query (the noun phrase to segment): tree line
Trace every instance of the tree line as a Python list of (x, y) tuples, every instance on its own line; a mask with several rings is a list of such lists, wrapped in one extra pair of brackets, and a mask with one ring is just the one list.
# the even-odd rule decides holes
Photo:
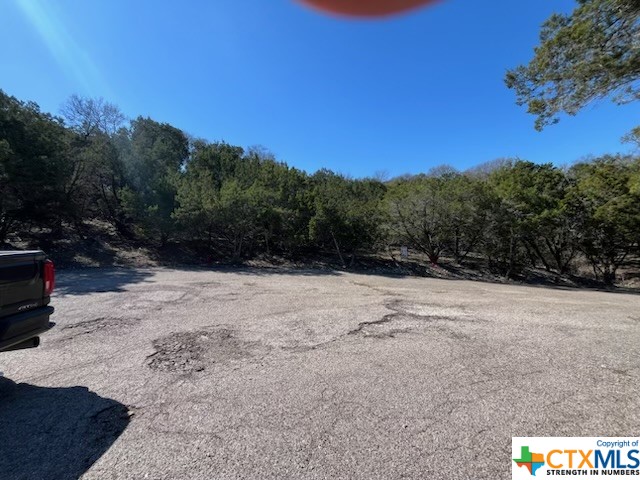
[(310, 174), (280, 162), (264, 149), (250, 148), (192, 138), (174, 126), (143, 117), (128, 121), (117, 107), (100, 99), (70, 97), (59, 117), (41, 111), (34, 102), (24, 102), (0, 91), (0, 242), (5, 242), (10, 234), (44, 229), (53, 239), (72, 230), (82, 237), (87, 221), (98, 219), (111, 224), (124, 238), (134, 238), (160, 247), (177, 242), (210, 257), (238, 260), (262, 253), (301, 257), (330, 251), (344, 267), (352, 266), (360, 255), (383, 251), (390, 246), (406, 245), (436, 265), (444, 255), (461, 264), (471, 257), (483, 259), (487, 268), (507, 276), (517, 275), (524, 267), (537, 266), (559, 274), (572, 273), (578, 259), (587, 259), (598, 279), (611, 284), (619, 267), (640, 249), (640, 160), (632, 156), (611, 155), (580, 162), (567, 168), (512, 159), (492, 162), (464, 172), (443, 166), (419, 175), (409, 175), (385, 181), (373, 178), (353, 179), (324, 169)]
[[(41, 229), (51, 238), (61, 237), (70, 228), (82, 237), (88, 220), (97, 219), (110, 223), (121, 236), (162, 246), (174, 241), (214, 257), (240, 259), (263, 252), (297, 256), (332, 251), (344, 267), (353, 264), (359, 255), (405, 244), (437, 265), (445, 255), (460, 263), (480, 257), (488, 268), (511, 277), (531, 265), (561, 274), (572, 273), (578, 261), (588, 261), (596, 277), (612, 284), (621, 265), (638, 253), (640, 241), (640, 166), (637, 156), (609, 155), (581, 162), (567, 168), (512, 159), (493, 162), (462, 173), (450, 167), (439, 167), (427, 173), (382, 181), (372, 178), (355, 180), (324, 169), (310, 175), (276, 160), (269, 152), (192, 138), (171, 125), (142, 117), (128, 121), (116, 106), (99, 99), (71, 97), (58, 117), (41, 111), (35, 103), (20, 101), (0, 91), (0, 243), (11, 234)], [(516, 93), (516, 101), (536, 117), (536, 129), (556, 123), (563, 114), (574, 115), (594, 100), (609, 98), (620, 104), (640, 99), (640, 0), (580, 0), (571, 14), (553, 14), (542, 26), (539, 43), (530, 62), (508, 71), (504, 82)], [(640, 126), (629, 133), (625, 139), (640, 145)]]

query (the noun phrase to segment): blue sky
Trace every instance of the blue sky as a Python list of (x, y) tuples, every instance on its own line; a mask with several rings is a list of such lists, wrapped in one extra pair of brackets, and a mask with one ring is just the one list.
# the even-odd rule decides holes
[(0, 44), (4, 45), (0, 73), (0, 89), (21, 99), (35, 101), (46, 111), (57, 112), (69, 94), (100, 96), (118, 105), (130, 117), (141, 115), (172, 124), (195, 136), (244, 146), (263, 145), (288, 164), (312, 172), (323, 167), (358, 177), (385, 171), (392, 175), (423, 172), (443, 163), (462, 169), (497, 158), (515, 156), (537, 162), (569, 163), (586, 155), (629, 150), (619, 138), (640, 122), (640, 105), (615, 106), (602, 101), (540, 133), (533, 129), (533, 118), (514, 103), (514, 94), (503, 85), (504, 71), (529, 59), (538, 38), (539, 26), (554, 11), (571, 11), (576, 3), (570, 0), (509, 1), (449, 0), (409, 15), (374, 21), (355, 21), (322, 16), (289, 0), (195, 0), (181, 1), (147, 0), (4, 0), (0, 2)]

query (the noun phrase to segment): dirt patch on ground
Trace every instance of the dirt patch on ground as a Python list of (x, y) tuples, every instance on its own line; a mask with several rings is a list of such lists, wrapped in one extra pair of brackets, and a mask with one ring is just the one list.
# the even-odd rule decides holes
[(69, 325), (62, 326), (61, 331), (65, 332), (64, 340), (70, 340), (85, 335), (107, 332), (110, 334), (119, 334), (138, 324), (141, 320), (136, 317), (127, 318), (109, 317), (101, 317), (95, 319), (84, 321)]
[(201, 289), (190, 287), (182, 287), (152, 285), (146, 286), (142, 289), (132, 292), (131, 301), (122, 303), (121, 308), (131, 311), (138, 311), (142, 312), (157, 311), (161, 310), (168, 306), (175, 306), (193, 302), (198, 298)]
[(213, 365), (237, 361), (256, 356), (264, 352), (265, 348), (259, 342), (251, 342), (238, 338), (236, 332), (225, 328), (218, 328), (187, 332), (175, 333), (155, 340), (153, 344), (156, 351), (148, 357), (148, 366), (152, 369), (171, 373), (188, 374), (202, 371)]

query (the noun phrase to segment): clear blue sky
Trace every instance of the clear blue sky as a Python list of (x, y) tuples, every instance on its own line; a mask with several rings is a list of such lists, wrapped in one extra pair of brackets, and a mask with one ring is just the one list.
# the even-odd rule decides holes
[(514, 95), (503, 84), (505, 70), (529, 59), (537, 42), (539, 27), (552, 11), (571, 11), (576, 3), (570, 0), (448, 0), (413, 14), (382, 21), (353, 21), (322, 16), (288, 0), (107, 0), (4, 0), (0, 2), (2, 58), (0, 65), (0, 88), (21, 99), (37, 101), (44, 111), (56, 112), (71, 93), (102, 97), (115, 103), (130, 117), (141, 115), (172, 124), (193, 135), (243, 146), (264, 145), (285, 162), (311, 172), (323, 167), (355, 176), (366, 176), (385, 169), (392, 175), (421, 172), (445, 162), (461, 169), (496, 158), (516, 156), (538, 162), (569, 163), (585, 155), (628, 150), (619, 137), (640, 123), (640, 105), (617, 107), (604, 101), (538, 134), (533, 128), (533, 118), (514, 103)]

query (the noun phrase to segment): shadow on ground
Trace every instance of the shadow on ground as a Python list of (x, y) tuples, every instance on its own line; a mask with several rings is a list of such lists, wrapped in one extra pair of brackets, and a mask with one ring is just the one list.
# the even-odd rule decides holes
[(516, 279), (507, 280), (497, 275), (489, 275), (451, 265), (426, 266), (414, 264), (406, 264), (401, 266), (370, 267), (358, 265), (352, 268), (345, 268), (325, 266), (316, 268), (302, 267), (281, 267), (237, 265), (216, 265), (208, 267), (176, 267), (180, 270), (215, 271), (221, 273), (230, 273), (254, 276), (286, 275), (299, 276), (336, 276), (342, 273), (349, 273), (390, 278), (429, 278), (448, 281), (469, 281), (501, 285), (523, 286), (568, 291), (586, 291), (640, 295), (640, 289), (615, 286), (606, 286), (599, 282), (591, 281), (575, 277), (569, 278), (561, 278), (556, 275), (548, 274), (544, 275), (534, 272)]
[[(343, 273), (350, 273), (391, 278), (430, 278), (453, 281), (465, 280), (492, 284), (515, 285), (571, 291), (594, 291), (640, 295), (640, 288), (608, 287), (600, 283), (576, 277), (563, 277), (539, 271), (531, 271), (517, 279), (506, 280), (498, 275), (490, 275), (471, 268), (465, 268), (453, 265), (422, 265), (415, 263), (394, 264), (379, 262), (375, 264), (357, 265), (352, 268), (343, 268), (333, 265), (290, 265), (236, 264), (186, 265), (163, 267), (172, 270), (198, 272), (209, 271), (254, 276), (288, 275), (293, 276), (337, 276)], [(101, 292), (124, 292), (128, 285), (148, 282), (154, 274), (153, 269), (143, 268), (113, 267), (62, 270), (57, 278), (55, 291), (57, 295), (80, 295)]]
[(23, 383), (17, 384), (8, 379), (0, 377), (0, 476), (6, 480), (48, 479), (65, 480), (78, 479), (106, 452), (127, 427), (130, 420), (128, 409), (122, 404), (113, 400), (101, 397), (84, 387), (56, 388), (46, 388)]
[[(340, 276), (341, 270), (323, 267), (314, 268), (312, 267), (288, 267), (272, 266), (228, 265), (221, 266), (217, 265), (215, 266), (198, 268), (199, 271), (213, 271), (221, 273), (230, 273), (254, 276), (287, 275), (296, 276)], [(185, 270), (185, 267), (179, 267), (178, 270)]]
[(124, 287), (131, 284), (144, 282), (154, 274), (150, 269), (118, 268), (111, 268), (88, 268), (73, 270), (60, 270), (56, 279), (55, 293), (59, 295), (65, 295), (69, 294), (76, 295), (89, 294), (99, 292), (119, 292), (124, 291)]

